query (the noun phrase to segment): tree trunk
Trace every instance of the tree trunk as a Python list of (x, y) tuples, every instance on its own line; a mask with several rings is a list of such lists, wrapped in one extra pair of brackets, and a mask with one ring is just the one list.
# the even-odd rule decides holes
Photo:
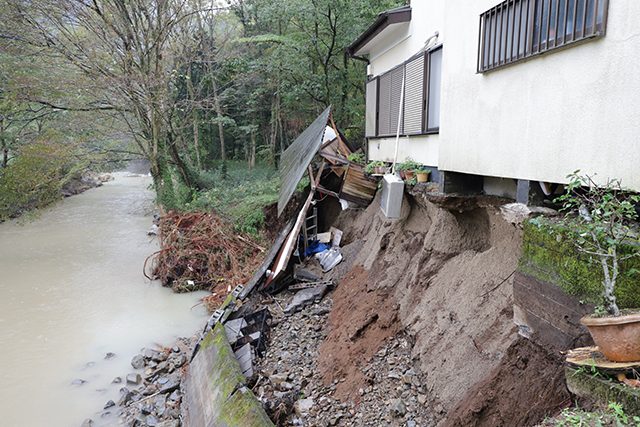
[(252, 130), (251, 133), (251, 144), (249, 154), (249, 169), (251, 170), (255, 167), (256, 157), (256, 130)]
[(279, 93), (276, 93), (272, 103), (271, 116), (270, 144), (274, 164), (277, 168), (279, 162), (277, 160), (277, 141), (279, 124), (280, 108), (280, 98)]
[(8, 147), (5, 135), (5, 129), (4, 118), (3, 118), (1, 119), (0, 120), (0, 148), (2, 151), (2, 162), (1, 164), (2, 168), (6, 168), (8, 164)]
[(198, 110), (196, 107), (196, 101), (195, 90), (193, 86), (191, 67), (191, 64), (188, 71), (189, 75), (187, 81), (187, 89), (189, 96), (191, 100), (192, 118), (193, 137), (194, 147), (196, 159), (196, 167), (201, 171), (202, 167), (199, 149), (199, 117)]
[(222, 122), (223, 113), (219, 98), (218, 89), (215, 79), (211, 79), (212, 85), (214, 102), (214, 106), (216, 111), (218, 122), (218, 130), (219, 134), (220, 146), (221, 159), (223, 162), (226, 161), (226, 155), (224, 133), (224, 126)]

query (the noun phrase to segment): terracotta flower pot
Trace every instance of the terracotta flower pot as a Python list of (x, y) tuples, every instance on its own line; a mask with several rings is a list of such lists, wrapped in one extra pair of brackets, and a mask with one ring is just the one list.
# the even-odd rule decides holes
[(586, 316), (581, 319), (581, 323), (587, 327), (595, 343), (607, 359), (616, 362), (633, 362), (640, 361), (640, 313), (611, 317), (604, 317), (598, 318)]
[(420, 183), (426, 183), (428, 180), (429, 175), (429, 171), (418, 171), (416, 172), (417, 182)]
[(405, 179), (408, 181), (414, 178), (416, 172), (407, 170), (406, 172), (405, 170)]

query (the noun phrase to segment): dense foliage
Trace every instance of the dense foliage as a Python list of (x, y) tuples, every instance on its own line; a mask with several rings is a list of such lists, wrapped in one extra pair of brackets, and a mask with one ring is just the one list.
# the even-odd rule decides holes
[(0, 154), (0, 167), (7, 167), (20, 153), (19, 146), (30, 142), (49, 129), (57, 129), (65, 141), (80, 142), (86, 153), (106, 155), (108, 163), (139, 155), (149, 160), (159, 201), (168, 207), (196, 201), (191, 198), (212, 187), (211, 172), (220, 162), (241, 161), (250, 169), (261, 163), (276, 168), (281, 153), (318, 113), (331, 103), (337, 124), (356, 142), (363, 138), (365, 63), (347, 58), (345, 48), (384, 10), (405, 3), (401, 0), (234, 0), (222, 2), (199, 0), (128, 1), (102, 0), (83, 2), (72, 0), (0, 0)]

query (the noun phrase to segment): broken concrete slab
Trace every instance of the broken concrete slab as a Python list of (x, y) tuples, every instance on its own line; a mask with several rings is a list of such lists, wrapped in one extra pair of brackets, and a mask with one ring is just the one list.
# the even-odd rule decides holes
[(274, 426), (255, 396), (245, 385), (246, 379), (227, 339), (224, 326), (218, 323), (205, 337), (201, 344), (201, 349), (191, 363), (184, 382), (184, 402), (182, 408), (184, 426), (223, 427), (257, 427)]
[(286, 314), (290, 314), (297, 311), (314, 302), (319, 302), (324, 296), (328, 292), (329, 286), (325, 285), (320, 285), (315, 287), (301, 290), (295, 294), (291, 302), (287, 306), (284, 310)]

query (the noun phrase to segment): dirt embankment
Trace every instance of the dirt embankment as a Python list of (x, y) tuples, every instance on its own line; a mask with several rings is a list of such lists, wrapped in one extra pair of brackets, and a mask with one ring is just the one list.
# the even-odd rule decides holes
[(354, 256), (353, 269), (345, 275), (334, 295), (334, 307), (330, 317), (330, 332), (320, 349), (319, 367), (326, 383), (345, 378), (336, 390), (336, 396), (345, 400), (354, 398), (354, 392), (364, 385), (363, 369), (385, 340), (404, 328), (416, 339), (412, 353), (417, 366), (425, 373), (430, 391), (427, 404), (441, 425), (532, 425), (567, 398), (566, 391), (558, 376), (557, 363), (540, 348), (528, 342), (519, 341), (512, 319), (512, 278), (520, 256), (521, 230), (504, 220), (495, 206), (486, 206), (462, 213), (446, 211), (426, 201), (412, 199), (409, 203), (405, 203), (401, 219), (394, 221), (385, 220), (376, 201), (364, 212), (343, 214), (336, 225), (345, 232), (344, 240), (348, 243), (344, 250)]

